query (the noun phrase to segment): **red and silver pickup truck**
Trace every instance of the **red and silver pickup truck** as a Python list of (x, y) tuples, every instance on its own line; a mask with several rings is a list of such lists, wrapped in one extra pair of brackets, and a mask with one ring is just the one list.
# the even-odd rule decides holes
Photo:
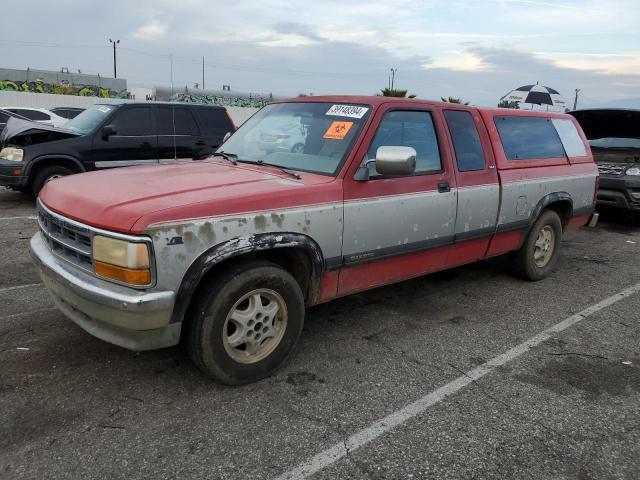
[(364, 290), (499, 255), (510, 254), (519, 276), (536, 281), (548, 276), (556, 263), (563, 234), (596, 219), (593, 209), (599, 174), (583, 133), (573, 117), (561, 114), (475, 107), (390, 97), (306, 97), (266, 105), (231, 136), (209, 160), (88, 173), (54, 180), (45, 186), (38, 201), (39, 232), (31, 239), (31, 250), (44, 282), (60, 310), (88, 332), (108, 342), (133, 350), (159, 349), (183, 342), (195, 363), (211, 377), (228, 384), (241, 384), (264, 378), (289, 357), (302, 332), (305, 307)]

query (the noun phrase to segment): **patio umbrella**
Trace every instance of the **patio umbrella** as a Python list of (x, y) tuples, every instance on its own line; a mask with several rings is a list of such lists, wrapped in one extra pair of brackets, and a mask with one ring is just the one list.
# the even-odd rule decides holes
[(501, 98), (501, 101), (505, 100), (513, 102), (514, 101), (523, 103), (554, 106), (564, 108), (566, 102), (559, 92), (549, 87), (536, 84), (534, 85), (527, 85), (519, 87)]

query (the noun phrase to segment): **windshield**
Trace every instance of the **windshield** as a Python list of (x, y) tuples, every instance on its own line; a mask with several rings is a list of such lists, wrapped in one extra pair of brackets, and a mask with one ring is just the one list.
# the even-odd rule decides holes
[(640, 139), (636, 138), (625, 138), (609, 137), (607, 138), (602, 138), (591, 140), (589, 142), (590, 146), (595, 148), (608, 149), (640, 149)]
[(269, 164), (289, 169), (335, 175), (346, 157), (353, 142), (371, 110), (371, 106), (327, 103), (295, 102), (268, 105), (258, 112), (240, 127), (217, 151), (235, 155), (238, 161), (244, 162)]
[(79, 115), (65, 123), (63, 128), (72, 132), (85, 135), (91, 132), (117, 107), (113, 105), (96, 105), (79, 114)]

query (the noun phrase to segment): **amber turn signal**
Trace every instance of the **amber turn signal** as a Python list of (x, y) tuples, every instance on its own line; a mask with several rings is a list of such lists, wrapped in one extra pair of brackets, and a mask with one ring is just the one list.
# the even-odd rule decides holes
[(151, 284), (151, 274), (149, 269), (132, 269), (114, 265), (98, 261), (94, 261), (95, 271), (98, 276), (109, 279), (133, 285), (143, 286)]

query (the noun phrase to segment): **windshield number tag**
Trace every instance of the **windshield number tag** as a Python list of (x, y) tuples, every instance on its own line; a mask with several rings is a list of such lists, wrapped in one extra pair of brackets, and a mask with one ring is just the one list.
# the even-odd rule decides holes
[(360, 119), (365, 115), (368, 110), (368, 107), (364, 107), (353, 105), (333, 105), (326, 113), (326, 115), (335, 116), (347, 117)]

